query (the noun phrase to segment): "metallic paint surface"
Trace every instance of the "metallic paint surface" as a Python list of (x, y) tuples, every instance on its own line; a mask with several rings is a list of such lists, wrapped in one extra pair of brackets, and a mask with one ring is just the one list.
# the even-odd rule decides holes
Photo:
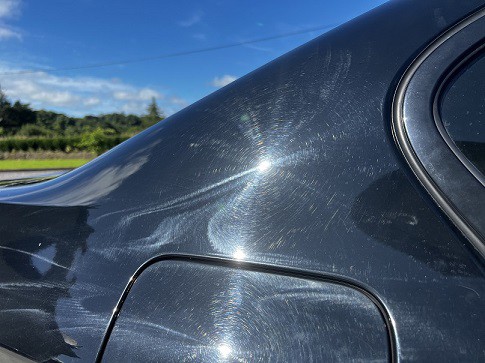
[(183, 261), (163, 261), (150, 265), (136, 281), (124, 303), (103, 357), (103, 362), (117, 362), (121, 361), (140, 362), (159, 361), (168, 362), (287, 362), (362, 361), (389, 362), (389, 352), (387, 332), (383, 319), (373, 302), (360, 292), (349, 287), (327, 282), (307, 280), (300, 278)]
[[(246, 76), (149, 129), (88, 164), (58, 178), (40, 184), (0, 190), (0, 327), (0, 343), (38, 360), (94, 361), (117, 301), (137, 268), (152, 257), (172, 253), (229, 258), (310, 271), (317, 274), (354, 279), (375, 292), (384, 303), (395, 327), (399, 359), (428, 361), (459, 360), (477, 361), (485, 358), (484, 264), (436, 206), (416, 180), (396, 148), (390, 130), (391, 101), (400, 76), (421, 50), (442, 32), (481, 5), (483, 1), (434, 1), (395, 1), (326, 34)], [(205, 292), (205, 285), (179, 293), (196, 297)], [(174, 289), (185, 290), (191, 282), (185, 278), (172, 285)]]

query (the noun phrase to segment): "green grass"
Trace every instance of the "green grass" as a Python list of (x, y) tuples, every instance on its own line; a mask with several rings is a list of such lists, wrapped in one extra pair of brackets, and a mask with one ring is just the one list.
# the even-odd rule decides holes
[(75, 168), (80, 166), (91, 160), (87, 159), (25, 159), (27, 160), (19, 159), (5, 160), (0, 160), (0, 171), (11, 170), (25, 170), (48, 169), (66, 169)]

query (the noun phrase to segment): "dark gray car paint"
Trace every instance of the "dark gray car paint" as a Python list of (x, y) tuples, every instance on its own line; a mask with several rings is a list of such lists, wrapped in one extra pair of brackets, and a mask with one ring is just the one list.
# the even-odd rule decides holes
[[(172, 254), (209, 256), (243, 260), (269, 266), (278, 265), (328, 277), (354, 280), (377, 296), (384, 304), (395, 332), (397, 355), (400, 360), (442, 361), (456, 360), (479, 361), (485, 358), (484, 273), (482, 260), (418, 183), (391, 137), (391, 102), (399, 80), (408, 65), (436, 37), (482, 5), (484, 1), (394, 1), (328, 33), (261, 68), (138, 135), (85, 166), (46, 183), (0, 190), (0, 344), (39, 360), (60, 359), (64, 361), (94, 360), (116, 305), (135, 270), (152, 257)], [(195, 299), (205, 294), (204, 285), (192, 291)], [(191, 284), (182, 278), (174, 288), (182, 290)]]
[[(210, 261), (188, 261), (180, 259), (171, 259), (150, 264), (141, 274), (130, 291), (115, 325), (103, 356), (103, 362), (129, 361), (134, 362), (209, 362), (222, 361), (245, 362), (294, 362), (361, 361), (386, 362), (390, 360), (386, 323), (371, 299), (351, 286), (332, 281), (306, 279), (272, 271), (248, 270), (221, 263), (215, 265)], [(184, 289), (174, 289), (180, 280), (184, 281)], [(201, 286), (205, 289), (203, 294), (192, 292), (200, 290)]]

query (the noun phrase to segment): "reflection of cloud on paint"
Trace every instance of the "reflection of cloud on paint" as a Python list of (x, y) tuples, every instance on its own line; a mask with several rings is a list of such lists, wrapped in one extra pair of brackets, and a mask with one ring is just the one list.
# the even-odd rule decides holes
[[(66, 174), (63, 180), (51, 186), (47, 187), (47, 189), (52, 188), (76, 178), (83, 179), (78, 183), (74, 182), (76, 188), (59, 194), (53, 193), (52, 197), (43, 199), (44, 205), (83, 206), (92, 206), (102, 198), (106, 196), (119, 187), (130, 176), (134, 174), (149, 160), (150, 154), (150, 150), (158, 144), (161, 140), (156, 140), (145, 147), (136, 151), (128, 161), (123, 160), (108, 167), (101, 169), (93, 176), (83, 177), (83, 174), (88, 170), (96, 169), (96, 167), (90, 168), (82, 167), (72, 173)], [(45, 191), (46, 189), (42, 189), (29, 193), (24, 193), (24, 197), (29, 195), (35, 198), (35, 193)], [(115, 151), (111, 150), (91, 162), (93, 164), (99, 161), (108, 154)]]
[(147, 236), (136, 240), (136, 243), (128, 244), (130, 245), (125, 248), (129, 250), (157, 252), (163, 245), (171, 244), (183, 241), (185, 236), (190, 232), (194, 225), (204, 220), (206, 214), (209, 208), (205, 207), (200, 210), (194, 210), (163, 218), (163, 211), (159, 211), (160, 215), (162, 219), (158, 227)]
[(125, 179), (139, 170), (148, 160), (148, 155), (143, 155), (135, 158), (125, 165), (118, 165), (106, 168), (102, 170), (96, 175), (85, 181), (84, 185), (77, 186), (75, 190), (70, 191), (57, 198), (49, 201), (52, 203), (57, 204), (83, 206), (87, 206), (95, 204), (100, 199), (119, 187)]
[(70, 205), (73, 201), (77, 205), (90, 205), (119, 187), (120, 185), (126, 178), (135, 173), (148, 161), (148, 156), (139, 156), (128, 163), (124, 165), (113, 166), (102, 171), (88, 182), (89, 184), (83, 187), (79, 187), (69, 193), (67, 202), (66, 200), (66, 196), (63, 197), (63, 202)]

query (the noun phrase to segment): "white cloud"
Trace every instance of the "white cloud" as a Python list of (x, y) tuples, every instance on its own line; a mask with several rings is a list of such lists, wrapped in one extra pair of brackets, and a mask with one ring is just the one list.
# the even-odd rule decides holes
[(5, 20), (20, 14), (21, 0), (0, 0), (0, 40), (5, 40), (14, 39), (21, 40), (22, 38), (21, 32), (15, 29), (9, 25), (5, 23)]
[(51, 88), (44, 88), (37, 82), (35, 80), (24, 77), (20, 77), (15, 79), (9, 79), (9, 77), (5, 77), (2, 82), (2, 87), (8, 96), (14, 99), (20, 99), (25, 102), (27, 99), (27, 102), (35, 104), (48, 104), (51, 106), (70, 106), (81, 100), (70, 92)]
[(101, 100), (99, 98), (95, 97), (92, 97), (85, 99), (83, 102), (85, 106), (95, 106), (100, 104), (101, 102)]
[(5, 40), (13, 38), (20, 39), (18, 40), (22, 39), (20, 32), (14, 30), (7, 27), (3, 26), (0, 25), (0, 40)]
[(183, 27), (190, 27), (198, 23), (202, 20), (203, 14), (202, 12), (196, 12), (188, 18), (184, 20), (178, 22), (178, 26), (179, 25)]
[(75, 104), (81, 101), (81, 97), (79, 97), (69, 92), (63, 91), (64, 92), (56, 91), (41, 91), (37, 93), (32, 95), (31, 94), (32, 99), (36, 101), (44, 103), (48, 103), (54, 106), (75, 106)]
[(137, 100), (142, 101), (148, 101), (153, 98), (158, 99), (162, 99), (163, 95), (156, 91), (148, 88), (142, 88), (142, 89), (130, 91), (125, 90), (121, 91), (118, 91), (113, 94), (114, 98), (121, 100), (133, 101)]
[(211, 85), (215, 87), (223, 87), (236, 80), (237, 78), (236, 76), (228, 75), (224, 75), (220, 77), (216, 77), (212, 80)]
[(0, 18), (4, 18), (11, 17), (18, 14), (20, 10), (21, 1), (19, 0), (0, 0)]
[(174, 96), (173, 96), (169, 98), (170, 103), (174, 105), (178, 105), (184, 107), (188, 105), (188, 102), (184, 99)]
[(193, 38), (198, 40), (201, 41), (206, 41), (207, 39), (207, 35), (203, 33), (196, 33), (192, 35)]
[[(117, 79), (90, 77), (69, 77), (56, 75), (45, 72), (28, 73), (2, 76), (1, 87), (9, 98), (13, 101), (18, 99), (22, 102), (31, 104), (34, 109), (49, 109), (75, 116), (81, 116), (89, 114), (120, 112), (140, 114), (144, 113), (149, 102), (154, 97), (166, 115), (176, 112), (188, 104), (185, 100), (174, 95), (165, 95), (157, 90), (149, 87), (139, 87), (129, 84)], [(21, 72), (26, 70), (0, 64), (0, 73)]]
[(113, 94), (114, 98), (115, 98), (119, 100), (129, 100), (133, 99), (132, 95), (128, 92), (124, 91), (118, 91)]
[(128, 114), (139, 114), (146, 110), (146, 105), (143, 105), (138, 102), (134, 102), (130, 101), (129, 102), (123, 103), (121, 107), (121, 112)]

